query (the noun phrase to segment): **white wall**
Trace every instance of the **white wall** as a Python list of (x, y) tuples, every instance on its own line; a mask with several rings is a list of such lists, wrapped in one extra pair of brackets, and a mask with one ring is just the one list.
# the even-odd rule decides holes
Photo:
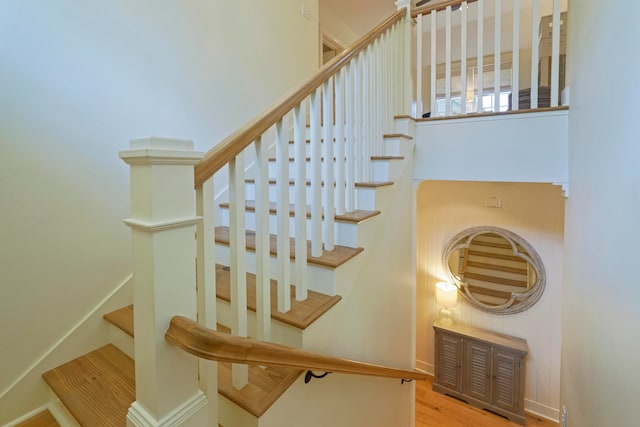
[(418, 122), (416, 126), (416, 147), (414, 159), (414, 178), (422, 180), (467, 180), (566, 183), (568, 179), (568, 111), (555, 111), (524, 114), (509, 114), (497, 116), (429, 121)]
[[(118, 157), (118, 151), (128, 148), (128, 140), (149, 135), (193, 139), (198, 150), (204, 151), (286, 93), (316, 69), (318, 54), (318, 0), (305, 0), (312, 19), (302, 17), (299, 2), (293, 0), (225, 2), (198, 0), (186, 2), (158, 2), (150, 0), (118, 0), (107, 3), (93, 2), (24, 0), (0, 3), (0, 268), (0, 340), (2, 347), (0, 370), (0, 406), (9, 386), (101, 300), (127, 278), (130, 272), (130, 231), (121, 221), (129, 215), (129, 170)], [(0, 407), (0, 423), (12, 418), (19, 407)]]
[(369, 31), (397, 10), (393, 0), (319, 0), (320, 14), (320, 25), (321, 31), (328, 35), (343, 46), (347, 47)]
[[(418, 367), (433, 373), (434, 355), (434, 336), (432, 326), (438, 311), (434, 299), (434, 285), (447, 277), (442, 265), (442, 251), (453, 236), (466, 228), (483, 225), (493, 225), (513, 231), (528, 241), (543, 259), (547, 279), (546, 288), (540, 300), (531, 308), (521, 313), (510, 315), (495, 315), (486, 313), (461, 302), (454, 308), (456, 321), (482, 328), (527, 339), (529, 348), (526, 363), (525, 409), (557, 420), (560, 394), (560, 363), (564, 198), (560, 187), (549, 184), (431, 181), (423, 181), (418, 188), (417, 199), (417, 353)], [(486, 208), (483, 201), (489, 196), (501, 197), (503, 208)]]
[(568, 200), (566, 215), (566, 254), (563, 315), (562, 402), (567, 407), (567, 425), (573, 427), (629, 426), (638, 424), (637, 398), (640, 394), (640, 370), (638, 365), (640, 312), (640, 277), (637, 248), (640, 237), (640, 170), (637, 163), (640, 158), (638, 103), (640, 88), (636, 83), (640, 74), (640, 57), (631, 50), (631, 41), (640, 39), (640, 27), (636, 24), (640, 11), (640, 4), (632, 0), (614, 0), (605, 4), (594, 0), (581, 0), (571, 2), (568, 40), (569, 84), (571, 88), (571, 108), (569, 120), (570, 145), (569, 149), (571, 196)]

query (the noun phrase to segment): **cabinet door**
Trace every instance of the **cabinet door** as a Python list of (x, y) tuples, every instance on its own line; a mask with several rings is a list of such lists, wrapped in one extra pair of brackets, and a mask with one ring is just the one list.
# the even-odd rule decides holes
[(491, 346), (485, 343), (472, 340), (465, 340), (464, 346), (465, 358), (464, 387), (464, 394), (479, 400), (489, 403), (491, 396), (491, 361), (492, 351)]
[(456, 391), (461, 391), (461, 358), (462, 354), (461, 349), (461, 339), (454, 335), (449, 335), (438, 332), (436, 335), (436, 369), (435, 382), (440, 385)]
[(494, 351), (493, 368), (495, 388), (492, 398), (494, 406), (517, 413), (521, 413), (524, 408), (520, 408), (520, 395), (521, 391), (520, 386), (520, 381), (522, 358), (519, 354), (515, 354), (507, 350), (496, 348)]

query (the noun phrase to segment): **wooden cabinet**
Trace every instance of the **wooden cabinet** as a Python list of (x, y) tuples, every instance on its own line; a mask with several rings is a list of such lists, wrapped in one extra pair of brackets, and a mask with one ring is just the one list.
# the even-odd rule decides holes
[(525, 373), (524, 359), (527, 353), (527, 345), (525, 340), (459, 324), (447, 325), (436, 323), (434, 327), (436, 348), (435, 359), (435, 375), (432, 390), (459, 398), (477, 407), (495, 412), (523, 425), (525, 424), (524, 409), (524, 393)]

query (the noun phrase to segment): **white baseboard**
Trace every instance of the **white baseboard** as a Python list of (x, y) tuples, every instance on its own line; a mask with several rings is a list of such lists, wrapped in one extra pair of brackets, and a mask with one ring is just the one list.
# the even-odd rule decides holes
[(416, 360), (416, 369), (418, 369), (432, 376), (434, 375), (434, 365), (420, 360)]
[(208, 402), (205, 394), (200, 391), (172, 413), (160, 420), (154, 419), (142, 406), (135, 402), (130, 406), (127, 416), (127, 426), (144, 427), (177, 427), (202, 426), (207, 424), (209, 415), (207, 408)]
[(43, 405), (25, 414), (14, 420), (3, 425), (2, 427), (13, 427), (44, 411), (49, 409), (47, 405)]
[(559, 409), (553, 408), (525, 398), (525, 411), (530, 414), (542, 418), (547, 419), (556, 423), (559, 423), (560, 413)]

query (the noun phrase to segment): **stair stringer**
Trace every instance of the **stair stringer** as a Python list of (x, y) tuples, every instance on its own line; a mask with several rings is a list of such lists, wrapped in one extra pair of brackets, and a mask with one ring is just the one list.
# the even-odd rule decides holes
[[(342, 300), (307, 329), (302, 337), (301, 348), (355, 360), (407, 369), (415, 368), (415, 194), (412, 179), (412, 143), (407, 149), (401, 174), (394, 178), (395, 185), (383, 189), (385, 197), (376, 197), (376, 209), (383, 211), (376, 220), (376, 227), (367, 232), (365, 250), (333, 273), (335, 292), (342, 296)], [(220, 400), (221, 413), (226, 413), (220, 422), (236, 426), (267, 426), (298, 425), (323, 427), (327, 425), (342, 426), (365, 426), (412, 425), (415, 390), (414, 385), (395, 380), (349, 375), (333, 374), (305, 385), (301, 377), (258, 419), (246, 413), (225, 399)]]

